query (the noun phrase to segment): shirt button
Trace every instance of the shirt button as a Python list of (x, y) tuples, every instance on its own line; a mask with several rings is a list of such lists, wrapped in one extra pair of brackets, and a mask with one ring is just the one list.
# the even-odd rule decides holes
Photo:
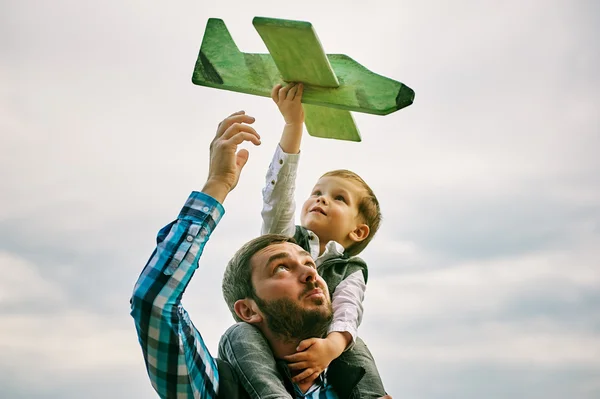
[(275, 183), (275, 180), (272, 180), (271, 183), (273, 185), (275, 185), (276, 181)]
[(279, 161), (280, 166), (281, 165), (283, 164), (283, 160), (281, 158)]
[(313, 240), (314, 239), (314, 235), (310, 234), (309, 236), (309, 240)]
[(205, 212), (208, 212), (210, 208), (206, 206), (201, 209)]
[(186, 238), (186, 239), (188, 242), (192, 242), (194, 238), (192, 235), (188, 235)]

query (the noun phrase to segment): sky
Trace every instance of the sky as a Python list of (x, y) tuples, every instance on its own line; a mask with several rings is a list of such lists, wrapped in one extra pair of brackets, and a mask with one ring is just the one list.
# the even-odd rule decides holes
[(361, 335), (374, 355), (387, 390), (394, 398), (459, 399), (600, 399), (600, 58), (600, 3), (591, 0), (463, 1), (393, 1), (211, 2), (184, 0), (174, 2), (42, 0), (0, 1), (0, 377), (1, 399), (154, 398), (128, 307), (133, 285), (155, 245), (156, 232), (174, 219), (191, 191), (201, 189), (207, 175), (208, 147), (220, 120), (240, 108), (256, 118), (255, 127), (262, 137), (262, 146), (253, 148), (239, 184), (225, 202), (226, 214), (210, 240), (183, 301), (214, 354), (222, 332), (233, 322), (222, 298), (220, 284), (226, 262), (239, 246), (260, 233), (261, 185), (284, 122), (271, 99), (195, 86), (190, 80), (208, 17), (222, 17), (242, 52), (267, 52), (251, 21), (255, 15), (312, 22), (326, 52), (347, 54), (374, 72), (402, 82), (416, 91), (415, 104), (386, 116), (353, 113), (363, 138), (360, 143), (314, 138), (305, 133), (296, 196), (300, 205), (321, 173), (342, 167), (355, 171), (369, 183), (380, 200), (384, 218), (381, 229), (362, 255), (370, 270)]

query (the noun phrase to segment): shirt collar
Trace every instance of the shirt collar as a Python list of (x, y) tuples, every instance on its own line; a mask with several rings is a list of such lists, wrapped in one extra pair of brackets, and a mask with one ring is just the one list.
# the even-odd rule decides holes
[(344, 252), (344, 247), (336, 241), (330, 241), (326, 244), (324, 252), (319, 257), (320, 245), (319, 239), (312, 231), (308, 230), (308, 235), (311, 255), (315, 261), (317, 267), (321, 265), (324, 261), (329, 259), (343, 256)]

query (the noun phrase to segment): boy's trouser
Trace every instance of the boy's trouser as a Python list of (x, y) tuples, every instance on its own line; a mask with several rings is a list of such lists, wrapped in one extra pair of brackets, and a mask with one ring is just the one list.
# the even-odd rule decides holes
[[(222, 337), (219, 346), (219, 357), (229, 362), (233, 367), (248, 394), (254, 399), (291, 399), (292, 397), (284, 387), (283, 378), (277, 367), (270, 347), (263, 335), (257, 328), (247, 323), (242, 322), (234, 325), (227, 330)], [(372, 355), (362, 340), (358, 337), (352, 350), (345, 351), (339, 359), (347, 363), (363, 367), (366, 371), (355, 390), (360, 394), (356, 396), (362, 399), (378, 399), (386, 394)]]

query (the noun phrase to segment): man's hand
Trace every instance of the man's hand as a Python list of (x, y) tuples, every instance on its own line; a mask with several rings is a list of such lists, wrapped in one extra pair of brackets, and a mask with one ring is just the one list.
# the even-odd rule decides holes
[(297, 353), (282, 358), (289, 362), (288, 366), (290, 370), (305, 370), (293, 377), (292, 381), (299, 384), (305, 384), (312, 383), (329, 364), (342, 353), (345, 348), (342, 344), (341, 348), (338, 341), (331, 339), (312, 338), (301, 341), (297, 349)]
[(272, 90), (271, 95), (272, 99), (277, 105), (285, 121), (285, 125), (283, 131), (280, 142), (280, 146), (285, 153), (292, 154), (297, 154), (299, 151), (302, 137), (304, 120), (305, 119), (303, 107), (301, 102), (303, 91), (303, 87), (302, 83), (289, 83), (284, 87), (280, 84), (275, 85)]
[(231, 115), (222, 121), (218, 126), (216, 135), (210, 146), (210, 160), (208, 177), (202, 192), (211, 196), (222, 204), (228, 193), (234, 189), (238, 182), (241, 171), (248, 159), (249, 155), (248, 151), (244, 149), (237, 151), (237, 146), (246, 141), (252, 142), (255, 145), (261, 145), (260, 136), (252, 127), (248, 125), (254, 122), (255, 118), (246, 114), (243, 110)]

